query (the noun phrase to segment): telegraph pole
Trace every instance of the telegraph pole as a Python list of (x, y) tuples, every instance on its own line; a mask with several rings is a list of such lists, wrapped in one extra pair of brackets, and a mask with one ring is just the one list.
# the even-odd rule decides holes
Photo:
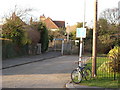
[(93, 45), (92, 58), (92, 77), (95, 77), (97, 74), (96, 68), (96, 64), (97, 50), (97, 12), (98, 0), (94, 0), (95, 7), (94, 8), (94, 23), (93, 36)]

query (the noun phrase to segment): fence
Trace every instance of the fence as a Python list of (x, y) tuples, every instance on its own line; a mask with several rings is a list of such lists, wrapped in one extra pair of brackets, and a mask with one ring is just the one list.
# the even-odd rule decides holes
[(28, 48), (29, 50), (28, 45), (20, 46), (19, 48), (15, 43), (11, 43), (13, 42), (9, 40), (2, 40), (2, 59), (4, 59), (16, 57), (26, 55), (28, 55)]
[(49, 46), (48, 50), (51, 51), (61, 51), (62, 45), (62, 41), (60, 40), (55, 40), (51, 41), (53, 42), (49, 41)]
[(49, 51), (61, 51), (61, 53), (63, 48), (63, 53), (64, 55), (68, 54), (66, 55), (71, 54), (78, 54), (79, 50), (79, 47), (77, 42), (74, 41), (76, 40), (70, 40), (68, 43), (65, 39), (64, 41), (62, 40), (54, 40), (53, 42), (49, 42)]
[[(98, 78), (109, 79), (114, 80), (118, 79), (119, 75), (118, 70), (118, 64), (116, 63), (117, 64), (113, 63), (116, 61), (112, 61), (110, 58), (106, 57), (97, 57), (97, 59), (95, 60), (97, 60), (96, 64), (98, 65), (96, 65), (97, 71), (97, 76)], [(89, 68), (90, 67), (92, 71), (92, 59), (87, 62)]]

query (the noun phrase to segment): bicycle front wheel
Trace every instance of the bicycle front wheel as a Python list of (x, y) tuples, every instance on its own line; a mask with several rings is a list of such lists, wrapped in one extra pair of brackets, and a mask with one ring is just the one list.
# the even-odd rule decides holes
[(74, 69), (71, 74), (71, 78), (73, 82), (77, 84), (81, 82), (82, 80), (82, 75), (80, 71), (76, 69)]
[(90, 80), (92, 76), (91, 70), (89, 68), (85, 68), (84, 71), (84, 75), (86, 80)]

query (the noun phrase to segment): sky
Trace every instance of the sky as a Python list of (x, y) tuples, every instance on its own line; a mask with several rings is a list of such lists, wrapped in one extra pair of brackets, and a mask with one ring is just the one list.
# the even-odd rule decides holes
[[(77, 22), (83, 22), (84, 8), (84, 1), (86, 1), (85, 12), (85, 20), (89, 26), (90, 24), (91, 26), (92, 21), (93, 23), (94, 13), (94, 0), (2, 0), (0, 4), (0, 18), (1, 18), (5, 15), (9, 13), (10, 11), (14, 9), (15, 5), (16, 5), (21, 8), (25, 9), (26, 8), (33, 8), (34, 10), (34, 11), (30, 13), (29, 18), (32, 16), (35, 19), (39, 20), (40, 15), (44, 15), (43, 14), (47, 17), (49, 17), (54, 20), (60, 20), (64, 21), (70, 25), (74, 25)], [(120, 0), (98, 0), (98, 17), (100, 13), (104, 10), (108, 8), (111, 8), (118, 7), (118, 3)]]

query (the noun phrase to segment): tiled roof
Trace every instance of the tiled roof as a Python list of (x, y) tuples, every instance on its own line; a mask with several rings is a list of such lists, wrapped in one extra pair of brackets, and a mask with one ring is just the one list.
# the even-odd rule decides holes
[(53, 22), (51, 18), (46, 18), (48, 19), (44, 20), (45, 23), (47, 28), (50, 29), (59, 29), (59, 27)]
[[(46, 19), (42, 21), (47, 25), (45, 26), (49, 29), (54, 29), (65, 28), (65, 21), (54, 21), (49, 17)], [(40, 18), (44, 18), (43, 17), (45, 18), (45, 16), (40, 16)]]
[(52, 21), (60, 28), (65, 28), (65, 21)]
[(19, 18), (21, 17), (19, 17), (14, 13), (16, 12), (14, 12), (11, 17), (12, 20), (20, 20), (21, 21), (23, 25), (28, 25)]
[(45, 18), (45, 16), (40, 16), (40, 18)]

